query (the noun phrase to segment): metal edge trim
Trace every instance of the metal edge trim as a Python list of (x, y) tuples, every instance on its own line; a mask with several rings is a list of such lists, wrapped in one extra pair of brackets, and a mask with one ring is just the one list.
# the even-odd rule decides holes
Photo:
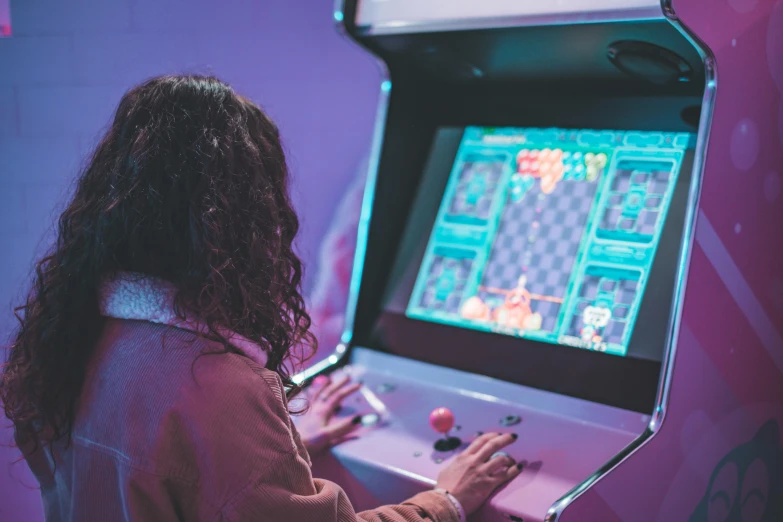
[(658, 432), (664, 420), (667, 409), (677, 345), (682, 324), (682, 315), (692, 253), (695, 242), (697, 220), (709, 139), (711, 131), (717, 85), (717, 73), (715, 60), (710, 50), (686, 27), (679, 20), (671, 6), (671, 0), (662, 0), (662, 6), (669, 22), (696, 49), (703, 61), (705, 70), (705, 87), (703, 95), (699, 125), (694, 156), (691, 185), (688, 200), (688, 212), (685, 223), (686, 234), (678, 266), (676, 284), (672, 310), (669, 321), (669, 331), (666, 355), (655, 410), (649, 424), (650, 431), (654, 434)]
[[(354, 257), (345, 316), (345, 322), (341, 340), (331, 355), (314, 365), (299, 372), (292, 377), (293, 383), (300, 384), (337, 364), (347, 353), (353, 336), (354, 322), (360, 285), (362, 277), (370, 224), (372, 215), (379, 164), (385, 130), (391, 85), (390, 73), (386, 63), (373, 54), (373, 56), (381, 71), (381, 84), (372, 142), (357, 234), (357, 241)], [(335, 0), (333, 15), (337, 31), (354, 44), (358, 45), (350, 36), (344, 21), (345, 0)]]
[(678, 265), (672, 311), (670, 315), (666, 349), (655, 409), (647, 430), (589, 478), (570, 491), (550, 508), (545, 518), (545, 522), (557, 522), (567, 507), (582, 494), (628, 458), (637, 450), (658, 433), (666, 415), (678, 339), (682, 322), (682, 314), (692, 252), (695, 241), (696, 220), (703, 179), (703, 175), (713, 115), (717, 85), (717, 72), (714, 57), (708, 47), (702, 42), (683, 24), (679, 20), (671, 5), (671, 0), (662, 0), (661, 5), (667, 19), (677, 31), (685, 37), (701, 56), (705, 69), (705, 86), (696, 144), (685, 225), (685, 235)]
[(647, 429), (644, 433), (634, 440), (600, 468), (591, 476), (568, 492), (568, 493), (551, 506), (544, 518), (544, 522), (557, 522), (565, 509), (582, 494), (590, 488), (604, 476), (621, 463), (647, 441), (651, 435)]
[(572, 24), (586, 24), (612, 22), (654, 20), (663, 20), (663, 15), (659, 9), (650, 7), (635, 8), (553, 14), (545, 14), (528, 16), (522, 15), (507, 17), (472, 18), (437, 21), (393, 21), (370, 25), (359, 26), (358, 31), (364, 36), (453, 31), (518, 27), (535, 26), (548, 26)]

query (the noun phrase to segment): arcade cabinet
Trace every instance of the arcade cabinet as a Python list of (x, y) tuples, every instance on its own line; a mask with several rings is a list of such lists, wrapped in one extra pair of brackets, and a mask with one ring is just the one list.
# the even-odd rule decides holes
[[(683, 338), (682, 320), (697, 221), (716, 91), (714, 58), (710, 49), (679, 19), (674, 5), (656, 0), (574, 0), (551, 2), (396, 0), (344, 0), (333, 14), (348, 36), (378, 59), (386, 72), (360, 227), (345, 333), (334, 354), (296, 377), (301, 382), (332, 371), (348, 372), (365, 385), (342, 414), (367, 413), (361, 437), (341, 445), (314, 465), (314, 474), (340, 483), (359, 510), (396, 502), (434, 485), (440, 469), (481, 431), (515, 432), (519, 438), (507, 451), (524, 466), (522, 474), (491, 498), (473, 521), (558, 521), (582, 498), (592, 498), (571, 520), (652, 520), (655, 514), (613, 518), (599, 510), (616, 496), (639, 497), (648, 480), (639, 471), (599, 497), (589, 495), (625, 463), (653, 447), (667, 409), (677, 346)], [(651, 456), (663, 458), (671, 449), (658, 447)], [(678, 512), (685, 521), (691, 508)]]

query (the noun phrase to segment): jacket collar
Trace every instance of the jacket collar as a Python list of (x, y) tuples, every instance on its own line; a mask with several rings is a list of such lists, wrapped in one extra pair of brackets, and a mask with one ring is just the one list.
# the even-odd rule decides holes
[[(101, 284), (99, 292), (99, 305), (101, 315), (118, 319), (148, 321), (154, 323), (168, 325), (204, 334), (209, 333), (208, 327), (194, 318), (177, 316), (174, 304), (177, 290), (168, 282), (141, 274), (121, 271), (112, 278), (106, 280)], [(262, 367), (266, 366), (268, 359), (267, 355), (259, 345), (236, 333), (226, 329), (218, 329), (218, 333), (243, 354)]]

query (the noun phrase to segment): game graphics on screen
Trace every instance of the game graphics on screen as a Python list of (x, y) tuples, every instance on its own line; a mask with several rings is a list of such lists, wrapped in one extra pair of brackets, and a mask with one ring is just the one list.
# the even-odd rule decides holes
[(690, 135), (683, 133), (470, 127), (465, 130), (407, 310), (408, 317), (623, 355), (627, 350)]

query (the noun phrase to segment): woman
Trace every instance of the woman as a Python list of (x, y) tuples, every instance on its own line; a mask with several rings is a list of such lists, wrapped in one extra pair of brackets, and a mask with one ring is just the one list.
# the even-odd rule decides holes
[(16, 439), (41, 486), (47, 520), (66, 521), (357, 521), (457, 521), (478, 508), (493, 490), (520, 472), (508, 457), (490, 458), (514, 438), (490, 433), (479, 438), (438, 477), (438, 488), (397, 505), (357, 514), (339, 486), (311, 477), (309, 456), (337, 442), (354, 428), (356, 421), (332, 422), (332, 413), (355, 387), (339, 381), (316, 389), (317, 403), (302, 421), (302, 437), (292, 425), (287, 399), (299, 391), (290, 378), (289, 367), (307, 357), (314, 343), (300, 290), (301, 264), (291, 247), (299, 225), (288, 194), (288, 171), (276, 126), (258, 107), (215, 78), (191, 76), (156, 78), (128, 92), (121, 102), (111, 126), (79, 180), (73, 199), (59, 220), (58, 237), (51, 253), (37, 264), (33, 287), (25, 304), (16, 310), (20, 325), (0, 381), (0, 395), (8, 418), (14, 423)]

